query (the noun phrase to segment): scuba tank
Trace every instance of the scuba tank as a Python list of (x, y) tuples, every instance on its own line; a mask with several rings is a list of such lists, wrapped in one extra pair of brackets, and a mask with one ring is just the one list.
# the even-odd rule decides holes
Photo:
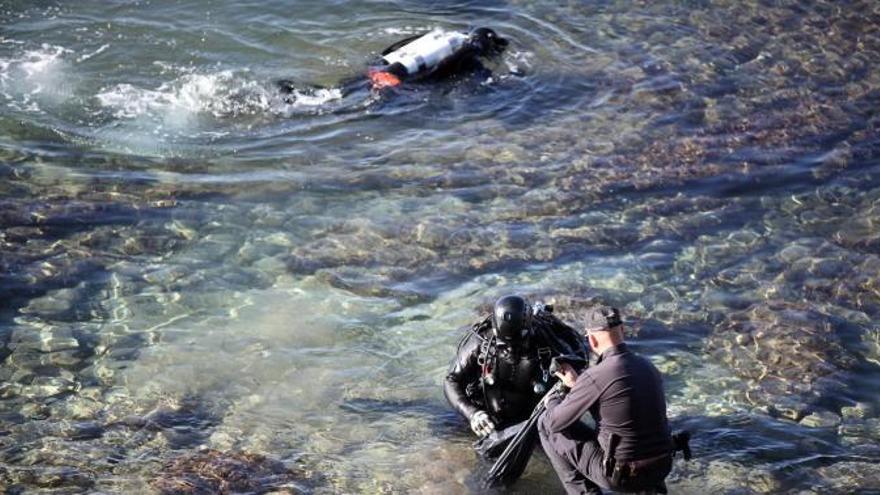
[(382, 59), (394, 73), (401, 71), (404, 73), (395, 75), (403, 77), (410, 77), (421, 73), (428, 72), (434, 69), (463, 46), (469, 39), (468, 35), (457, 32), (449, 32), (437, 29), (417, 38), (389, 52), (383, 54)]
[(475, 62), (476, 57), (500, 54), (508, 44), (507, 40), (498, 36), (494, 31), (488, 28), (478, 28), (467, 34), (436, 29), (426, 34), (414, 36), (400, 41), (385, 49), (381, 54), (381, 67), (372, 68), (368, 73), (374, 89), (398, 86), (404, 80), (439, 75), (443, 76), (452, 74), (466, 64)]

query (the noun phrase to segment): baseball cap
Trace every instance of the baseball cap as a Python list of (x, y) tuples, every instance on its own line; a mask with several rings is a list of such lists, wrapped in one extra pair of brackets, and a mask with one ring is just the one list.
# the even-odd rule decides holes
[(619, 310), (613, 307), (607, 306), (600, 306), (589, 310), (586, 314), (584, 324), (585, 333), (589, 334), (600, 331), (605, 331), (609, 329), (622, 324), (620, 316)]

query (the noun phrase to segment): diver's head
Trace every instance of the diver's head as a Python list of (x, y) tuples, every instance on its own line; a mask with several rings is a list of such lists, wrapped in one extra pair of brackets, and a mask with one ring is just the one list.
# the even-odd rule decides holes
[(528, 332), (531, 314), (531, 309), (525, 299), (519, 296), (511, 295), (500, 298), (495, 302), (492, 320), (493, 324), (493, 333), (500, 343), (512, 347), (518, 346), (527, 332)]
[(482, 27), (474, 30), (470, 33), (470, 41), (478, 49), (481, 54), (489, 55), (500, 54), (505, 48), (509, 44), (508, 40), (497, 35), (495, 31), (489, 28)]

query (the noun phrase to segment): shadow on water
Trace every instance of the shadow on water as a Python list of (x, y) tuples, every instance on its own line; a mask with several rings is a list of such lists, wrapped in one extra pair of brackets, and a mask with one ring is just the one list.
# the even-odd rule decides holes
[[(115, 262), (124, 254), (112, 246), (103, 245), (104, 252), (79, 253), (66, 251), (65, 248), (83, 241), (97, 243), (101, 230), (107, 241), (115, 242), (117, 249), (123, 239), (120, 233), (131, 228), (168, 221), (173, 213), (167, 210), (142, 211), (136, 205), (69, 200), (65, 198), (48, 198), (36, 201), (0, 202), (0, 226), (3, 230), (4, 254), (0, 262), (0, 308), (15, 313), (33, 299), (40, 297), (51, 291), (83, 284), (102, 285), (112, 272), (106, 266)], [(157, 252), (163, 252), (171, 246), (163, 244), (155, 247)], [(83, 294), (81, 304), (91, 296)], [(38, 269), (43, 262), (42, 274)]]
[[(128, 429), (133, 432), (140, 432), (148, 437), (154, 435), (162, 436), (171, 448), (175, 450), (183, 450), (195, 448), (204, 444), (213, 432), (213, 428), (222, 420), (222, 411), (218, 411), (213, 403), (210, 408), (201, 398), (193, 396), (183, 396), (174, 407), (160, 407), (142, 416), (129, 416), (120, 421), (108, 424), (106, 428)], [(145, 438), (140, 439), (145, 442)]]

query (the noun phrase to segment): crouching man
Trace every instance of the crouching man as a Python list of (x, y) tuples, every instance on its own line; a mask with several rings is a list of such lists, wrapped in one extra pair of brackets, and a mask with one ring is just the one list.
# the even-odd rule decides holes
[[(556, 374), (571, 391), (566, 395), (552, 395), (547, 400), (547, 410), (539, 420), (539, 434), (544, 449), (568, 494), (601, 494), (601, 488), (622, 492), (654, 491), (665, 493), (664, 481), (672, 467), (673, 442), (666, 415), (666, 403), (660, 374), (650, 361), (629, 350), (624, 342), (623, 325), (617, 308), (602, 307), (588, 312), (585, 319), (584, 333), (593, 351), (600, 356), (597, 364), (585, 370), (579, 376), (570, 366), (564, 365)], [(595, 431), (579, 420), (588, 410), (597, 425)]]

